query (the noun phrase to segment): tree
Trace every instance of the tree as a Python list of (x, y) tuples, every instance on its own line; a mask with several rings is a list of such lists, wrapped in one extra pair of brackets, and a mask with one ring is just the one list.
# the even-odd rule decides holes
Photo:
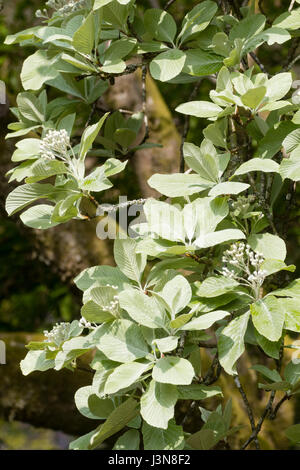
[[(17, 96), (17, 107), (12, 110), (18, 121), (9, 125), (10, 137), (28, 137), (19, 141), (11, 160), (22, 163), (10, 171), (10, 181), (26, 181), (7, 196), (6, 209), (10, 216), (22, 210), (21, 219), (28, 227), (45, 230), (74, 219), (87, 221), (99, 218), (98, 233), (104, 233), (103, 214), (114, 236), (114, 267), (104, 265), (85, 269), (74, 281), (83, 292), (82, 320), (55, 325), (42, 341), (28, 343), (29, 352), (20, 365), (24, 376), (34, 371), (76, 369), (80, 357), (93, 350), (90, 370), (93, 374), (92, 384), (79, 389), (75, 395), (76, 406), (83, 416), (102, 422), (92, 431), (72, 443), (72, 449), (94, 449), (115, 434), (123, 432), (115, 443), (115, 449), (208, 449), (230, 445), (230, 436), (240, 431), (232, 425), (231, 400), (212, 410), (200, 407), (197, 402), (222, 396), (222, 390), (216, 383), (222, 373), (233, 377), (248, 415), (252, 432), (241, 448), (254, 444), (260, 449), (259, 434), (266, 418), (273, 420), (282, 404), (298, 393), (299, 359), (283, 362), (285, 349), (299, 347), (290, 343), (288, 333), (299, 333), (299, 310), (300, 280), (292, 277), (296, 266), (286, 264), (289, 221), (297, 214), (296, 183), (299, 179), (299, 102), (291, 70), (296, 61), (300, 8), (292, 1), (289, 10), (271, 22), (253, 2), (201, 1), (186, 13), (178, 25), (168, 10), (174, 2), (167, 2), (164, 9), (144, 9), (135, 0), (49, 0), (45, 9), (37, 13), (44, 23), (8, 37), (5, 43), (35, 46), (37, 50), (25, 60), (21, 74), (24, 91)], [(174, 163), (167, 162), (166, 174), (155, 173), (148, 180), (149, 187), (156, 191), (145, 198), (105, 206), (105, 192), (113, 186), (114, 176), (126, 170), (133, 159), (141, 167), (139, 153), (153, 152), (160, 144), (150, 139), (146, 84), (150, 74), (157, 82), (186, 84), (193, 89), (189, 100), (174, 110), (185, 118), (178, 173), (169, 173)], [(127, 108), (110, 113), (103, 105), (102, 97), (107, 91), (111, 94), (119, 77), (131, 75), (140, 70), (141, 90), (140, 109), (133, 112)], [(257, 373), (257, 386), (270, 395), (259, 419), (241, 383), (239, 368), (246, 351), (253, 360), (252, 369)], [(257, 54), (275, 44), (279, 48), (290, 40), (292, 45), (285, 69), (270, 76)], [(133, 207), (133, 216), (142, 204), (144, 217), (135, 221), (129, 236), (112, 215)], [(178, 408), (188, 400), (191, 410), (200, 410), (202, 424), (192, 433), (186, 427), (188, 411), (179, 423)], [(191, 116), (206, 121), (200, 146), (187, 141)], [(195, 99), (203, 76), (215, 83), (205, 101)], [(205, 369), (201, 362), (202, 349), (213, 350), (212, 363)], [(299, 440), (299, 428), (297, 424), (285, 433), (296, 444)], [(62, 96), (51, 100), (52, 88), (62, 91)], [(90, 160), (97, 158), (105, 162), (91, 169)], [(149, 165), (139, 177), (149, 176)], [(277, 391), (285, 393), (276, 403)]]

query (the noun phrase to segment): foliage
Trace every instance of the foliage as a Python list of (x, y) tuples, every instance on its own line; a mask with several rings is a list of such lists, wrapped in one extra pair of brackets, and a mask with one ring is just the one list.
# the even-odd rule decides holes
[[(238, 378), (238, 363), (246, 348), (254, 346), (276, 361), (276, 370), (257, 363), (253, 368), (268, 382), (257, 385), (271, 394), (265, 415), (275, 416), (278, 408), (272, 409), (276, 390), (284, 391), (286, 400), (299, 392), (299, 364), (293, 360), (281, 371), (285, 337), (288, 331), (300, 333), (299, 313), (300, 279), (295, 280), (276, 290), (269, 278), (281, 272), (294, 272), (295, 266), (286, 264), (285, 233), (278, 232), (274, 208), (281, 193), (293, 198), (300, 170), (299, 100), (292, 97), (292, 72), (285, 70), (270, 78), (255, 53), (262, 46), (281, 45), (297, 37), (300, 21), (299, 7), (276, 18), (271, 27), (265, 15), (256, 11), (254, 4), (224, 12), (215, 1), (205, 0), (187, 12), (179, 24), (167, 11), (157, 9), (139, 10), (134, 0), (83, 0), (78, 1), (50, 0), (47, 8), (37, 13), (44, 23), (7, 37), (6, 44), (33, 45), (37, 50), (24, 61), (21, 76), (24, 91), (17, 96), (17, 107), (12, 109), (17, 121), (9, 125), (10, 137), (21, 137), (11, 159), (19, 165), (9, 172), (10, 181), (26, 181), (9, 194), (5, 205), (9, 215), (20, 211), (23, 223), (33, 228), (46, 229), (73, 219), (90, 219), (94, 215), (85, 213), (84, 199), (99, 207), (96, 197), (114, 184), (109, 179), (126, 167), (125, 159), (136, 150), (153, 146), (148, 137), (145, 109), (127, 119), (119, 112), (94, 119), (97, 103), (116, 77), (142, 69), (143, 81), (148, 71), (153, 79), (170, 84), (198, 83), (202, 76), (210, 76), (216, 83), (207, 100), (191, 100), (178, 106), (175, 111), (184, 115), (209, 120), (200, 146), (184, 141), (180, 173), (169, 175), (154, 174), (147, 183), (164, 196), (160, 200), (149, 198), (144, 205), (145, 220), (135, 225), (136, 239), (120, 237), (113, 244), (116, 267), (98, 266), (86, 269), (74, 281), (83, 292), (82, 320), (57, 325), (49, 332), (45, 332), (45, 342), (28, 344), (29, 352), (20, 365), (25, 375), (37, 370), (76, 368), (78, 358), (90, 350), (96, 352), (90, 366), (94, 372), (92, 384), (79, 390), (75, 397), (77, 408), (84, 416), (105, 422), (71, 444), (71, 449), (94, 449), (111, 436), (125, 430), (115, 445), (115, 449), (211, 449), (239, 430), (231, 425), (231, 402), (211, 412), (201, 407), (203, 426), (194, 434), (187, 433), (183, 423), (176, 423), (175, 406), (182, 400), (200, 401), (223, 395), (220, 387), (214, 385), (222, 371), (233, 376), (243, 398), (252, 427), (252, 433), (244, 448), (253, 440), (259, 448), (257, 437), (262, 423), (254, 424), (253, 413)], [(206, 374), (202, 373), (199, 349), (209, 346), (215, 351), (215, 358)], [(106, 160), (89, 173), (85, 164), (87, 154)], [(83, 132), (79, 133), (80, 111), (91, 110)], [(48, 88), (61, 91), (63, 95), (52, 100)], [(298, 441), (298, 429), (287, 431), (287, 435)], [(141, 128), (146, 136), (140, 138)]]

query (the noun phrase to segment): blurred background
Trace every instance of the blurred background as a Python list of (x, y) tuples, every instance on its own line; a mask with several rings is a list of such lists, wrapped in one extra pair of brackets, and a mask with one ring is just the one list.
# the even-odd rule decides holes
[[(79, 414), (74, 405), (73, 395), (79, 387), (90, 383), (90, 375), (83, 372), (73, 373), (69, 371), (39, 373), (23, 378), (19, 370), (19, 363), (26, 353), (24, 345), (32, 339), (38, 339), (45, 329), (51, 329), (54, 323), (80, 318), (81, 295), (71, 280), (82, 270), (88, 266), (113, 263), (111, 242), (97, 240), (94, 222), (73, 221), (45, 232), (37, 231), (24, 227), (17, 216), (8, 218), (4, 208), (6, 195), (14, 188), (7, 183), (5, 174), (12, 166), (10, 159), (15, 143), (12, 139), (4, 140), (7, 124), (14, 120), (8, 108), (15, 105), (17, 93), (21, 91), (20, 72), (24, 59), (34, 51), (29, 48), (2, 45), (6, 36), (36, 24), (35, 11), (45, 5), (41, 0), (4, 0), (1, 4), (0, 33), (0, 79), (6, 83), (7, 104), (0, 106), (0, 338), (5, 340), (7, 348), (7, 365), (0, 365), (0, 449), (66, 449), (71, 439), (92, 429), (96, 425)], [(179, 163), (180, 134), (184, 124), (180, 115), (171, 113), (179, 103), (189, 100), (191, 85), (171, 85), (148, 81), (148, 102), (147, 103), (150, 121), (150, 140), (162, 144), (164, 148), (137, 152), (124, 174), (117, 177), (114, 188), (105, 194), (105, 202), (115, 202), (120, 194), (125, 195), (130, 199), (153, 194), (144, 182), (155, 172), (165, 173), (178, 171)], [(140, 78), (138, 74), (117, 79), (116, 84), (102, 99), (109, 109), (125, 108), (138, 111), (141, 107)], [(289, 444), (278, 430), (300, 420), (300, 402), (296, 405), (288, 403), (279, 416), (279, 423), (267, 425), (263, 436), (265, 448), (288, 448)], [(259, 50), (260, 58), (271, 75), (280, 71), (289, 54), (291, 42), (283, 45)], [(248, 432), (247, 419), (238, 395), (231, 381), (224, 378), (220, 384), (235, 401), (234, 411), (236, 424), (245, 424), (245, 436)], [(295, 208), (295, 221), (289, 228), (289, 263), (298, 264), (300, 229)], [(264, 0), (264, 9), (271, 20), (288, 9), (290, 0)], [(188, 140), (198, 144), (202, 139), (202, 129), (208, 124), (203, 120), (192, 119)], [(181, 0), (174, 3), (170, 11), (179, 22), (187, 10), (199, 1)], [(208, 92), (213, 86), (209, 80), (203, 79), (196, 99), (207, 99)], [(146, 0), (136, 2), (143, 7), (162, 7), (167, 0)], [(264, 400), (253, 386), (250, 398), (263, 406)], [(295, 64), (293, 71), (295, 78), (300, 78), (299, 65)], [(245, 363), (245, 380), (250, 381), (254, 378), (247, 374), (247, 357)], [(284, 223), (284, 209), (279, 204), (278, 209)], [(52, 99), (57, 95), (51, 90)]]

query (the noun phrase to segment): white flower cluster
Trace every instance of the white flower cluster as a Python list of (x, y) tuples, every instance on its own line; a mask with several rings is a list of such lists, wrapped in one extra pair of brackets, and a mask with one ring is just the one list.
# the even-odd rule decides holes
[(222, 262), (233, 267), (229, 268), (226, 266), (222, 268), (221, 274), (227, 277), (238, 280), (240, 282), (255, 288), (260, 287), (263, 283), (267, 273), (266, 271), (261, 269), (261, 266), (264, 260), (264, 257), (262, 253), (255, 253), (248, 244), (242, 242), (233, 244), (229, 250), (225, 251), (222, 258)]
[(71, 13), (81, 8), (85, 5), (86, 1), (87, 0), (49, 0), (46, 2), (46, 6), (59, 12), (59, 13), (66, 14)]
[(68, 332), (69, 334), (70, 323), (64, 322), (60, 323), (58, 323), (54, 326), (50, 332), (47, 329), (43, 332), (45, 337), (48, 338), (44, 341), (51, 343), (54, 343), (59, 346), (62, 342), (64, 342), (67, 338)]
[(91, 323), (87, 321), (84, 317), (81, 317), (80, 322), (79, 320), (79, 324), (82, 328), (93, 329), (93, 327)]
[(60, 158), (65, 159), (68, 151), (68, 147), (70, 147), (70, 140), (67, 130), (63, 129), (59, 131), (55, 130), (49, 130), (46, 135), (42, 140), (40, 144), (40, 151), (43, 158), (54, 159), (57, 157)]

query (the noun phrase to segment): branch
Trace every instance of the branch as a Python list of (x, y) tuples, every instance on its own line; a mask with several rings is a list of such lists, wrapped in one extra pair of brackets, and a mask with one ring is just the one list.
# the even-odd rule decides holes
[(280, 408), (285, 401), (290, 400), (291, 396), (286, 394), (277, 404), (274, 409), (270, 414), (269, 418), (270, 420), (274, 420), (277, 416), (277, 414)]
[(269, 75), (263, 64), (262, 64), (257, 56), (254, 52), (250, 52), (250, 55), (255, 62), (258, 66), (262, 72), (268, 75)]
[(168, 10), (171, 6), (176, 0), (168, 0), (167, 4), (165, 5), (164, 10)]
[(241, 384), (238, 376), (234, 376), (234, 381), (240, 393), (244, 403), (247, 412), (251, 427), (253, 434), (254, 432), (255, 438), (254, 436), (255, 445), (257, 450), (260, 450), (260, 447), (259, 442), (257, 438), (256, 429), (253, 413), (249, 402), (245, 392)]

